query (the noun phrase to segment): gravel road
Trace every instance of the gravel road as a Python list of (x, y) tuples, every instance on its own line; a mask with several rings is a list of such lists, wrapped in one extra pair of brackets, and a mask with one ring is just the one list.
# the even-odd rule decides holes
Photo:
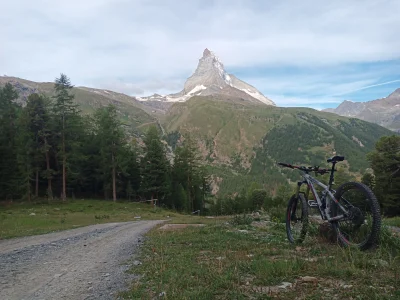
[(117, 293), (127, 288), (130, 282), (135, 276), (124, 272), (137, 262), (130, 260), (135, 253), (143, 238), (143, 234), (154, 226), (164, 221), (140, 221), (138, 222), (112, 223), (95, 225), (64, 231), (42, 235), (0, 241), (0, 300), (19, 299), (114, 299)]

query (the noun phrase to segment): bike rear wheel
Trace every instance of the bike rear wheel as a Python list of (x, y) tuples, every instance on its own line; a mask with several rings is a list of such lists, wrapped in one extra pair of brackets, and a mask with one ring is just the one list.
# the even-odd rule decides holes
[(286, 228), (288, 240), (292, 243), (298, 244), (303, 242), (306, 236), (308, 227), (308, 207), (304, 195), (299, 194), (299, 196), (293, 195), (290, 199), (288, 203), (287, 211), (286, 216)]
[[(345, 247), (356, 247), (362, 250), (366, 250), (372, 247), (378, 243), (381, 223), (380, 209), (379, 204), (374, 194), (369, 187), (361, 183), (355, 182), (349, 182), (341, 185), (337, 190), (334, 196), (344, 208), (348, 211), (348, 215), (342, 220), (332, 222), (332, 225), (337, 235), (337, 238), (340, 244)], [(341, 208), (334, 202), (331, 211), (333, 217), (342, 214)]]

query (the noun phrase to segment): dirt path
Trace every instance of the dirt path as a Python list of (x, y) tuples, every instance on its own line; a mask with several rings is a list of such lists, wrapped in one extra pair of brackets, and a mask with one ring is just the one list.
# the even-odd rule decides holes
[(84, 299), (114, 299), (117, 292), (125, 289), (134, 275), (130, 275), (124, 272), (132, 266), (130, 259), (140, 244), (144, 233), (163, 221), (142, 221), (136, 222), (114, 223), (95, 225), (50, 234), (0, 241), (0, 299)]

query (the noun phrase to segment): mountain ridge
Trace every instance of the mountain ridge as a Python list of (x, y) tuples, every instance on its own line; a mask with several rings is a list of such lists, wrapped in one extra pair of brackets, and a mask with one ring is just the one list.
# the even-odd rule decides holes
[(386, 97), (365, 102), (356, 102), (345, 100), (335, 108), (324, 109), (323, 111), (337, 114), (342, 116), (353, 117), (377, 124), (387, 128), (393, 131), (400, 132), (400, 87)]

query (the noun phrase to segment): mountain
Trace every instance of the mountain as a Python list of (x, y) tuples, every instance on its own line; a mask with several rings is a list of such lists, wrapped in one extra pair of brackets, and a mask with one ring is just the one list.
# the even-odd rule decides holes
[(233, 75), (226, 72), (223, 64), (217, 56), (212, 51), (205, 49), (196, 69), (193, 75), (186, 80), (183, 90), (176, 94), (164, 95), (155, 94), (148, 97), (135, 97), (139, 101), (155, 103), (156, 102), (184, 102), (195, 96), (205, 96), (220, 95), (226, 97), (231, 97), (241, 99), (255, 103), (263, 103), (269, 105), (275, 106), (274, 102), (266, 97), (254, 87), (237, 78)]
[(325, 109), (324, 111), (338, 114), (342, 116), (354, 117), (381, 125), (394, 131), (400, 132), (400, 87), (388, 96), (384, 98), (366, 102), (354, 102), (346, 100), (341, 103), (336, 109)]
[[(140, 134), (144, 132), (149, 125), (159, 123), (155, 116), (160, 113), (160, 110), (154, 107), (145, 106), (134, 98), (123, 94), (111, 91), (84, 87), (74, 87), (71, 92), (75, 95), (75, 100), (84, 114), (91, 113), (97, 108), (111, 104), (116, 105), (122, 121), (129, 125), (130, 131), (134, 134)], [(0, 86), (3, 86), (7, 83), (11, 83), (18, 91), (19, 97), (16, 101), (24, 106), (30, 94), (35, 93), (43, 94), (50, 97), (54, 96), (54, 83), (49, 82), (39, 83), (15, 77), (0, 76)]]
[(224, 99), (214, 96), (196, 96), (183, 103), (177, 103), (172, 106), (167, 114), (163, 125), (167, 133), (167, 141), (173, 147), (179, 144), (186, 136), (190, 136), (197, 141), (198, 148), (203, 158), (212, 169), (214, 174), (220, 174), (222, 190), (226, 191), (231, 188), (222, 185), (228, 185), (233, 189), (243, 186), (243, 182), (253, 181), (272, 186), (286, 180), (281, 170), (275, 166), (275, 161), (313, 165), (326, 165), (326, 158), (339, 153), (347, 158), (343, 165), (351, 172), (358, 174), (369, 167), (364, 155), (374, 148), (375, 143), (381, 136), (393, 134), (391, 131), (378, 125), (357, 119), (344, 117), (329, 113), (307, 108), (282, 108), (273, 106), (261, 105), (237, 99)]
[[(169, 144), (168, 149), (172, 149), (179, 145), (189, 136), (197, 143), (198, 149), (212, 177), (213, 182), (212, 189), (214, 193), (234, 193), (254, 182), (272, 191), (281, 184), (289, 180), (294, 181), (298, 179), (298, 173), (276, 167), (276, 161), (301, 164), (326, 166), (326, 158), (336, 154), (344, 155), (346, 159), (340, 166), (344, 166), (349, 172), (358, 177), (369, 165), (364, 155), (372, 150), (376, 142), (381, 136), (393, 134), (390, 130), (373, 123), (358, 119), (359, 111), (368, 111), (372, 114), (381, 111), (388, 116), (398, 108), (399, 90), (386, 98), (362, 104), (346, 101), (334, 111), (347, 116), (306, 108), (280, 108), (250, 85), (227, 73), (219, 59), (210, 51), (206, 49), (193, 75), (188, 78), (181, 92), (167, 96), (157, 95), (142, 98), (134, 97), (111, 91), (86, 87), (74, 87), (75, 100), (84, 114), (91, 113), (98, 107), (110, 104), (116, 105), (120, 117), (130, 132), (139, 139), (150, 125), (157, 125), (163, 133), (164, 142)], [(10, 82), (18, 91), (20, 96), (18, 102), (24, 105), (28, 96), (32, 93), (42, 93), (50, 97), (54, 94), (54, 83), (38, 83), (14, 77), (0, 77), (0, 85)], [(391, 121), (390, 126), (395, 129), (400, 120), (396, 123), (396, 117), (386, 118)]]

